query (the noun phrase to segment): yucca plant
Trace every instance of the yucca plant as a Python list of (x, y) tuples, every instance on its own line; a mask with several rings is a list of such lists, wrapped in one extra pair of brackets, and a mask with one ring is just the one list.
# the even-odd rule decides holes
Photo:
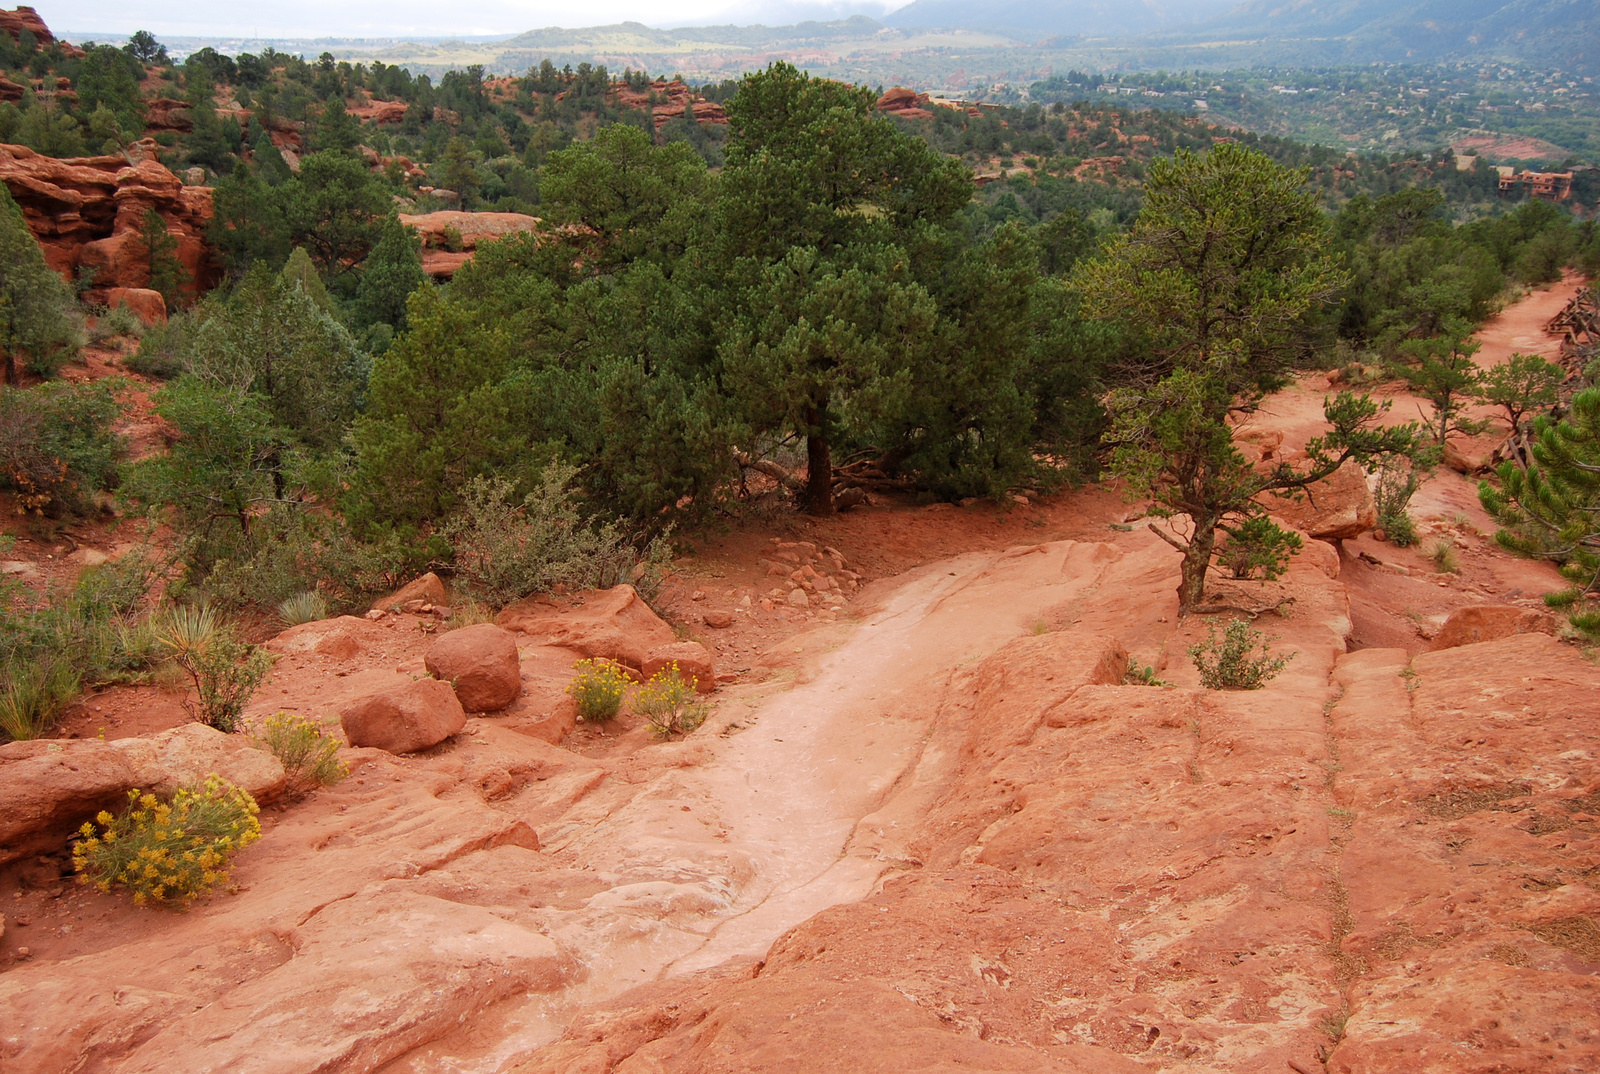
[(171, 653), (173, 659), (189, 676), (196, 690), (197, 700), (184, 703), (193, 718), (224, 732), (232, 732), (238, 729), (241, 714), (250, 697), (271, 668), (272, 658), (266, 651), (242, 642), (228, 625), (220, 621), (212, 608), (204, 606), (181, 606), (173, 609), (155, 629), (157, 641)]
[(305, 591), (287, 598), (277, 605), (277, 615), (286, 627), (290, 627), (328, 618), (329, 610), (325, 599), (315, 591)]

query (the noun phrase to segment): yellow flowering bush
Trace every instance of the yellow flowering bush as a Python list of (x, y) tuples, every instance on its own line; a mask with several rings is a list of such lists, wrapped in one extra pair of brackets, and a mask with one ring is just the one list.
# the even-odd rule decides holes
[(668, 737), (674, 734), (690, 732), (704, 721), (710, 707), (699, 699), (694, 680), (685, 678), (674, 661), (656, 673), (649, 681), (638, 688), (631, 703), (634, 711), (644, 717), (652, 732), (658, 737)]
[(169, 803), (152, 794), (135, 790), (129, 792), (130, 810), (119, 817), (103, 810), (94, 821), (83, 824), (72, 854), (79, 883), (92, 884), (105, 893), (118, 886), (131, 890), (135, 904), (184, 902), (209, 891), (228, 879), (232, 854), (260, 838), (259, 809), (250, 794), (212, 773), (198, 789), (180, 789)]
[(303, 794), (317, 787), (332, 786), (348, 776), (348, 766), (336, 756), (341, 742), (326, 731), (322, 724), (300, 714), (281, 711), (264, 721), (256, 739), (278, 758), (285, 770), (288, 785), (292, 793)]
[(567, 688), (567, 693), (577, 700), (579, 718), (585, 721), (597, 722), (614, 718), (620, 709), (629, 680), (616, 664), (605, 660), (584, 659), (574, 665), (577, 675)]

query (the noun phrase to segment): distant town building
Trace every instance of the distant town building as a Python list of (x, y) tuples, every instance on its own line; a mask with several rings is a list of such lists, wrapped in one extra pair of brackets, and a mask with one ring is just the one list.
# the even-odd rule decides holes
[(1570, 197), (1574, 172), (1546, 172), (1524, 171), (1519, 173), (1512, 166), (1497, 166), (1499, 192), (1504, 195), (1515, 193), (1519, 186), (1525, 186), (1529, 195), (1555, 201)]

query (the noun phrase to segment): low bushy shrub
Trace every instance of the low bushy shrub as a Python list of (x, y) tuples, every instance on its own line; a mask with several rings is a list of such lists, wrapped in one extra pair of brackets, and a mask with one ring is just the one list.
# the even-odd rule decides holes
[(0, 486), (16, 490), (23, 510), (58, 512), (64, 510), (87, 512), (93, 493), (116, 485), (117, 463), (123, 451), (123, 440), (111, 428), (121, 409), (114, 395), (118, 382), (103, 380), (90, 384), (54, 381), (23, 390), (0, 385)]
[(196, 691), (196, 701), (184, 703), (193, 718), (221, 731), (230, 733), (238, 729), (241, 715), (252, 694), (271, 668), (273, 658), (265, 650), (243, 643), (210, 607), (191, 606), (174, 608), (155, 629), (155, 636), (190, 677)]
[(89, 334), (90, 342), (101, 343), (114, 338), (121, 337), (140, 338), (144, 333), (144, 324), (134, 312), (125, 306), (117, 306), (95, 316), (95, 323)]
[(567, 693), (577, 701), (579, 719), (588, 722), (598, 722), (614, 718), (619, 711), (629, 681), (617, 665), (609, 661), (586, 659), (575, 663), (576, 676), (567, 689)]
[(290, 793), (303, 794), (317, 788), (336, 784), (348, 776), (348, 766), (337, 757), (340, 739), (327, 733), (323, 725), (302, 715), (288, 712), (279, 712), (264, 721), (256, 738), (283, 764)]
[(1207, 618), (1207, 641), (1190, 646), (1187, 651), (1200, 674), (1202, 685), (1208, 689), (1259, 689), (1283, 670), (1295, 654), (1271, 655), (1267, 644), (1270, 639), (1241, 619), (1229, 620), (1220, 638), (1216, 629), (1217, 619)]
[(0, 665), (0, 731), (10, 740), (29, 740), (41, 737), (48, 731), (63, 708), (78, 696), (81, 688), (80, 678), (70, 663), (58, 657), (17, 658)]
[(658, 672), (647, 682), (638, 687), (631, 702), (632, 709), (644, 718), (652, 733), (662, 738), (691, 731), (704, 722), (710, 707), (699, 698), (693, 681), (684, 677), (675, 662)]
[(1255, 516), (1226, 531), (1226, 540), (1217, 553), (1217, 562), (1235, 579), (1275, 580), (1286, 571), (1291, 558), (1302, 550), (1303, 545), (1299, 534), (1282, 529), (1265, 516)]
[(545, 470), (539, 487), (517, 504), (512, 501), (513, 485), (504, 479), (476, 477), (461, 492), (462, 508), (443, 530), (453, 549), (458, 581), (477, 597), (499, 606), (562, 583), (577, 588), (603, 588), (630, 581), (648, 602), (660, 588), (660, 568), (671, 552), (665, 540), (655, 539), (642, 554), (610, 524), (588, 524), (580, 517), (570, 490), (575, 469), (554, 463)]
[(73, 861), (80, 883), (92, 884), (105, 893), (119, 887), (130, 890), (135, 904), (185, 902), (208, 892), (227, 880), (233, 855), (260, 837), (257, 804), (247, 792), (213, 774), (197, 789), (179, 789), (169, 803), (152, 794), (129, 791), (129, 810), (118, 817), (102, 811), (93, 823), (84, 823), (73, 851)]
[(0, 733), (11, 739), (37, 738), (46, 734), (62, 710), (79, 696), (85, 686), (142, 680), (158, 660), (158, 648), (149, 624), (139, 609), (161, 569), (142, 548), (110, 562), (86, 569), (71, 588), (50, 588), (41, 600), (18, 599), (16, 594), (0, 593)]

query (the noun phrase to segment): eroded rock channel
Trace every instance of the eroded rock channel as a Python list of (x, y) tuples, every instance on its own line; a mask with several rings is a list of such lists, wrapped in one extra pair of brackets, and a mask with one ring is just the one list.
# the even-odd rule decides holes
[[(237, 895), (88, 936), (68, 957), (15, 963), (0, 979), (0, 1069), (7, 1071), (734, 1071), (797, 1070), (1172, 1071), (1585, 1070), (1600, 1062), (1597, 1004), (1599, 668), (1543, 633), (1518, 634), (1414, 657), (1398, 650), (1345, 651), (1351, 612), (1333, 549), (1312, 547), (1283, 581), (1220, 597), (1253, 608), (1294, 661), (1265, 691), (1204, 692), (1182, 652), (1204, 628), (1176, 617), (1171, 553), (1150, 533), (1111, 533), (1111, 543), (1066, 541), (958, 556), (876, 585), (854, 620), (791, 639), (797, 659), (767, 682), (727, 688), (700, 732), (617, 759), (591, 758), (541, 740), (538, 713), (474, 719), (450, 744), (408, 757), (356, 750), (353, 779), (280, 816), (239, 867)], [(381, 627), (336, 619), (298, 643), (303, 652), (382, 651)], [(524, 673), (571, 661), (549, 636), (522, 636)], [(410, 667), (344, 675), (324, 691), (356, 691)], [(1123, 685), (1130, 653), (1173, 686)]]

